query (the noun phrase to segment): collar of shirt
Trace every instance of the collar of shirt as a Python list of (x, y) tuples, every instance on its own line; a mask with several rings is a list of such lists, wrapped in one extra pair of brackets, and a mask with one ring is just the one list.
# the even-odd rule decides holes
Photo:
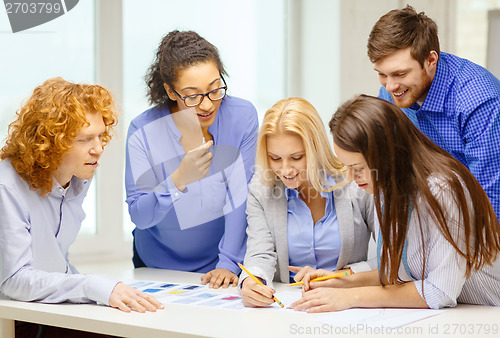
[(285, 190), (286, 194), (285, 195), (287, 199), (287, 201), (290, 201), (291, 199), (298, 198), (298, 190), (296, 189), (289, 189), (289, 188), (285, 186)]
[[(288, 202), (289, 200), (295, 198), (299, 198), (299, 194), (297, 189), (291, 189), (285, 186), (285, 190), (286, 194), (285, 195), (287, 199)], [(330, 176), (327, 176), (327, 185), (322, 186), (326, 189), (329, 185), (330, 187), (336, 184), (336, 182), (334, 178)], [(325, 198), (329, 198), (331, 194), (331, 192), (319, 192), (321, 196)]]
[(178, 141), (180, 142), (180, 140), (182, 136), (182, 134), (178, 129), (172, 117), (172, 114), (176, 114), (171, 112), (170, 107), (167, 107), (169, 114), (164, 117), (167, 119), (167, 123), (173, 137), (174, 138)]
[(51, 191), (51, 195), (60, 197), (63, 196), (68, 199), (72, 199), (81, 194), (88, 184), (90, 184), (91, 180), (81, 179), (77, 177), (73, 176), (71, 180), (70, 185), (65, 189), (55, 180), (56, 183)]
[(421, 107), (423, 111), (444, 112), (445, 100), (447, 92), (449, 85), (446, 81), (448, 78), (448, 67), (447, 62), (448, 54), (441, 51), (439, 60), (438, 60), (436, 72), (429, 91)]

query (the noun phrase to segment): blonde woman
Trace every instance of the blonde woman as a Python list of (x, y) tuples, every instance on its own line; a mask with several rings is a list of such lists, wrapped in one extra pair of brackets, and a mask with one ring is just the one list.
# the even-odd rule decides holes
[(315, 268), (330, 270), (350, 269), (354, 272), (370, 270), (370, 264), (366, 263), (369, 237), (373, 229), (373, 199), (354, 184), (337, 185), (344, 180), (344, 167), (333, 154), (328, 142), (325, 129), (319, 114), (309, 102), (303, 99), (293, 97), (279, 101), (266, 112), (258, 138), (256, 164), (257, 172), (250, 184), (247, 204), (248, 238), (244, 264), (250, 272), (263, 281), (266, 286), (259, 285), (243, 272), (241, 276), (241, 295), (246, 306), (257, 307), (270, 305), (273, 301), (272, 297), (274, 292), (270, 286), (272, 280), (287, 283), (292, 279), (299, 282), (308, 270)]

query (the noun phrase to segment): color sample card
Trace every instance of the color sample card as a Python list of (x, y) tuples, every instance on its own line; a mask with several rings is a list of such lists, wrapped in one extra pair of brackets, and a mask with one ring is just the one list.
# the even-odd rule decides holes
[(241, 297), (237, 296), (230, 296), (222, 298), (222, 300), (232, 300), (241, 299)]
[(204, 299), (209, 298), (216, 297), (217, 295), (218, 294), (204, 293), (201, 293), (193, 295), (193, 297), (202, 298), (206, 298)]
[(148, 293), (155, 293), (163, 291), (163, 289), (153, 289), (150, 288), (143, 290), (143, 292)]
[(158, 287), (162, 288), (171, 288), (179, 285), (180, 284), (176, 284), (166, 283), (168, 284), (163, 284)]

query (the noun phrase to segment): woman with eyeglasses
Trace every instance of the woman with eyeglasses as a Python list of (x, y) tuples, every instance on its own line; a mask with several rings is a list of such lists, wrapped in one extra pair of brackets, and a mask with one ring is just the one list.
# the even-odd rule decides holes
[(131, 122), (127, 136), (126, 178), (127, 203), (134, 226), (134, 267), (152, 267), (204, 273), (202, 283), (214, 288), (236, 286), (240, 270), (236, 263), (243, 261), (246, 245), (246, 221), (245, 208), (248, 182), (251, 178), (254, 162), (258, 123), (257, 112), (251, 103), (242, 99), (226, 95), (227, 86), (223, 77), (226, 73), (216, 47), (193, 31), (172, 31), (163, 38), (158, 48), (155, 60), (146, 76), (150, 102), (154, 107), (142, 113)]
[(292, 279), (298, 283), (307, 272), (314, 268), (320, 268), (341, 273), (367, 271), (374, 267), (367, 261), (368, 243), (374, 228), (373, 215), (373, 198), (354, 184), (336, 184), (344, 181), (345, 168), (333, 155), (322, 120), (313, 105), (301, 98), (293, 97), (279, 101), (267, 111), (264, 117), (258, 139), (256, 163), (257, 171), (250, 185), (247, 207), (248, 233), (247, 249), (244, 264), (248, 271), (265, 282), (265, 286), (259, 285), (243, 271), (240, 277), (243, 303), (250, 307), (263, 307), (273, 303), (272, 280), (288, 284)]
[(354, 181), (373, 196), (380, 225), (378, 232), (378, 270), (322, 282), (308, 283), (309, 279), (327, 274), (321, 270), (307, 274), (303, 298), (294, 304), (293, 308), (312, 312), (335, 311), (349, 308), (372, 307), (437, 308), (455, 306), (460, 303), (500, 306), (500, 229), (498, 220), (486, 194), (479, 183), (465, 166), (422, 134), (398, 107), (382, 99), (361, 95), (340, 107), (331, 120), (329, 126), (333, 135), (334, 149), (338, 157), (349, 170), (348, 179)]

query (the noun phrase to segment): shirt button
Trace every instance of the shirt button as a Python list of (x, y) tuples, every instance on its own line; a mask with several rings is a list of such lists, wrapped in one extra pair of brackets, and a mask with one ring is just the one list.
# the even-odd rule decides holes
[(179, 196), (179, 193), (177, 192), (175, 192), (174, 196), (177, 197)]
[(311, 252), (314, 251), (313, 247), (311, 247), (310, 250)]

